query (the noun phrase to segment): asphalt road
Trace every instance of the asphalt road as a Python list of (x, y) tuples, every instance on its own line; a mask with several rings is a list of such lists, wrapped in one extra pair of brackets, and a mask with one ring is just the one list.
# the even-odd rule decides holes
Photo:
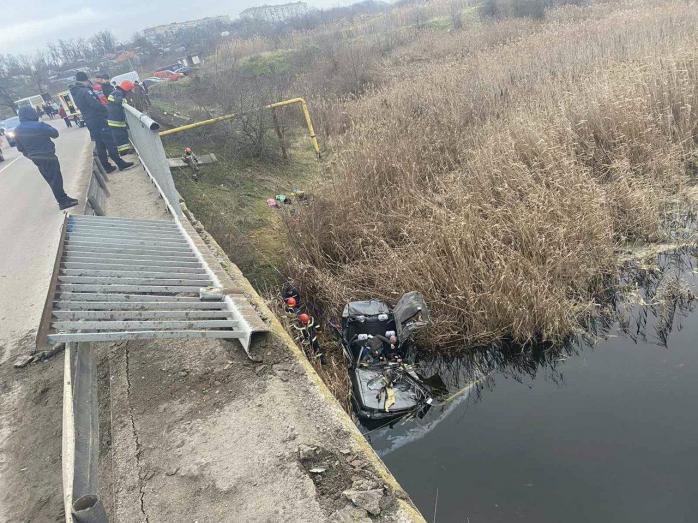
[[(0, 330), (0, 364), (15, 356), (14, 342), (38, 327), (53, 267), (64, 212), (59, 210), (48, 186), (32, 162), (21, 155), (16, 149), (8, 146), (4, 137), (1, 141), (5, 161), (0, 163)], [(61, 119), (47, 121), (62, 133), (55, 142), (63, 173), (65, 189), (68, 194), (82, 201), (90, 173), (82, 172), (90, 136), (86, 128), (66, 128)]]

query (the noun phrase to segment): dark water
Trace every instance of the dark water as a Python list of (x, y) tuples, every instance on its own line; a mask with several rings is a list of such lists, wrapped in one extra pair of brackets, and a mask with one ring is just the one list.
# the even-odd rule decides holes
[(664, 272), (634, 270), (626, 278), (625, 284), (650, 305), (616, 301), (618, 319), (606, 324), (594, 345), (577, 341), (561, 352), (540, 350), (528, 355), (489, 356), (443, 364), (442, 372), (452, 392), (477, 379), (478, 383), (442, 407), (433, 408), (423, 420), (409, 420), (368, 434), (371, 442), (426, 517), (437, 522), (698, 522), (698, 307), (684, 300), (662, 299), (677, 274), (696, 291), (695, 257), (684, 255), (659, 257)]

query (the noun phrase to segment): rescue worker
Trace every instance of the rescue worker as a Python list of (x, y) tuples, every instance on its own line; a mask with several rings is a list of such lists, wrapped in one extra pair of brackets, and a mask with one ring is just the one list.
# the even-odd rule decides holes
[(325, 360), (324, 355), (321, 350), (321, 347), (317, 339), (317, 328), (313, 317), (305, 313), (302, 313), (297, 315), (298, 325), (293, 325), (293, 327), (298, 333), (297, 339), (306, 350), (320, 360), (320, 363), (324, 364)]
[(143, 104), (144, 110), (147, 110), (151, 105), (151, 101), (150, 101), (147, 89), (145, 85), (136, 80), (135, 85), (134, 91), (137, 95), (141, 97)]
[(295, 298), (293, 297), (288, 297), (284, 302), (285, 307), (284, 307), (286, 315), (290, 319), (295, 319), (299, 312), (300, 312), (300, 308)]
[(123, 105), (124, 100), (134, 88), (134, 83), (129, 80), (124, 80), (116, 87), (108, 97), (107, 113), (107, 123), (111, 131), (114, 143), (115, 143), (118, 153), (122, 155), (127, 153), (132, 149), (129, 140), (125, 111)]
[(71, 94), (82, 115), (91, 137), (95, 144), (97, 155), (101, 164), (108, 173), (114, 171), (115, 167), (108, 162), (110, 157), (121, 171), (132, 167), (134, 163), (123, 160), (120, 156), (113, 140), (111, 130), (107, 124), (107, 108), (100, 103), (98, 96), (93, 89), (87, 75), (83, 72), (77, 72), (76, 77), (76, 84), (70, 87)]
[(51, 189), (60, 209), (64, 210), (75, 206), (80, 202), (76, 199), (70, 197), (64, 192), (63, 181), (59, 161), (55, 153), (55, 145), (52, 140), (58, 137), (59, 133), (54, 127), (39, 121), (39, 117), (35, 109), (30, 106), (21, 106), (18, 113), (20, 123), (15, 129), (15, 138), (18, 151), (33, 162)]
[(148, 108), (150, 104), (144, 89), (141, 83), (137, 79), (134, 83), (134, 87), (131, 93), (131, 103), (138, 111), (145, 112)]
[(97, 83), (101, 88), (101, 90), (105, 97), (109, 98), (108, 97), (114, 90), (114, 86), (110, 82), (109, 74), (102, 72), (96, 74), (95, 78)]

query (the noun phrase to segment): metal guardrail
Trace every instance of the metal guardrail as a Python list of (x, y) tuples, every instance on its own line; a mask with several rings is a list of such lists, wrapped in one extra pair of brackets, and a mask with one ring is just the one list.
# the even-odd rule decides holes
[(167, 202), (175, 216), (182, 216), (179, 200), (179, 195), (176, 189), (167, 158), (159, 133), (160, 125), (145, 114), (127, 104), (124, 105), (130, 138), (144, 168)]
[(64, 365), (62, 453), (64, 506), (67, 523), (107, 523), (108, 519), (103, 505), (98, 495), (99, 463), (99, 424), (96, 363), (90, 344), (80, 343), (66, 343)]
[(86, 197), (86, 203), (85, 214), (101, 216), (105, 214), (104, 210), (106, 201), (110, 194), (107, 184), (108, 180), (108, 175), (100, 163), (97, 158), (93, 157), (92, 171), (92, 175), (89, 182)]
[[(95, 216), (66, 216), (59, 244), (52, 278), (37, 338), (37, 346), (65, 341), (64, 396), (62, 459), (64, 502), (66, 523), (107, 523), (108, 519), (98, 493), (99, 455), (99, 414), (97, 396), (97, 376), (93, 342), (127, 339), (180, 338), (238, 338), (248, 355), (252, 334), (266, 329), (249, 303), (234, 299), (223, 291), (221, 283), (184, 227), (179, 199), (158, 131), (159, 125), (147, 116), (125, 104), (131, 140), (147, 173), (165, 200), (175, 222), (135, 220), (104, 217), (104, 204), (109, 194), (107, 174), (97, 160), (93, 160), (92, 173), (87, 192), (85, 214)], [(213, 297), (201, 298), (201, 288), (214, 287)]]
[[(206, 289), (220, 289), (220, 283), (201, 257), (190, 239), (176, 222), (161, 220), (138, 220), (98, 216), (68, 216), (64, 225), (61, 243), (60, 262), (54, 274), (53, 301), (49, 303), (49, 327), (42, 331), (49, 343), (70, 342), (104, 342), (139, 339), (188, 338), (237, 338), (247, 350), (254, 330), (232, 301), (226, 300), (224, 293)], [(201, 299), (202, 289), (214, 296)]]

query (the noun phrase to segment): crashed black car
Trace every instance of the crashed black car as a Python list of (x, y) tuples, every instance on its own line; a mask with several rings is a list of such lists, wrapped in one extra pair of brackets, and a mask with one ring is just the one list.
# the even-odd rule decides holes
[(383, 302), (376, 300), (349, 302), (343, 310), (341, 334), (345, 355), (350, 365), (349, 369), (353, 391), (352, 397), (355, 409), (360, 418), (371, 420), (389, 420), (428, 408), (432, 401), (429, 391), (411, 365), (414, 360), (414, 347), (413, 336), (416, 331), (430, 324), (429, 312), (421, 293), (409, 292), (402, 296), (393, 310)]

